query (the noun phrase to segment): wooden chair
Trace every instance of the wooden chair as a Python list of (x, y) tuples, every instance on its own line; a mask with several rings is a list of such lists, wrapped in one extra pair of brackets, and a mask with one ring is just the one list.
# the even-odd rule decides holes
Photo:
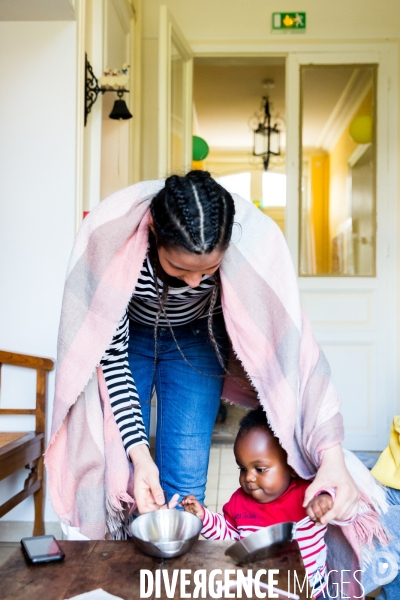
[(49, 359), (9, 352), (0, 350), (0, 376), (2, 364), (35, 369), (37, 374), (36, 381), (36, 409), (0, 409), (0, 415), (36, 415), (36, 426), (35, 431), (10, 433), (0, 432), (0, 481), (22, 468), (27, 468), (30, 472), (24, 483), (23, 489), (0, 506), (0, 518), (30, 495), (34, 494), (34, 524), (33, 535), (44, 535), (44, 495), (45, 487), (43, 454), (45, 449), (46, 399), (47, 373), (54, 368), (54, 362)]

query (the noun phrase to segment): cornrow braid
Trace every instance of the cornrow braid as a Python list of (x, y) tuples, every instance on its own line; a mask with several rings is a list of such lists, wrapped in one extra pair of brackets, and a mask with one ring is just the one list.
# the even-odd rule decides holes
[(209, 253), (216, 249), (223, 250), (228, 246), (231, 236), (235, 210), (232, 196), (205, 171), (192, 171), (183, 177), (173, 175), (166, 180), (165, 186), (153, 199), (151, 203), (151, 210), (158, 246), (167, 247), (179, 247), (199, 255)]
[[(193, 213), (194, 204), (197, 204), (196, 191), (193, 185), (189, 187), (186, 181), (185, 183), (177, 176), (172, 176), (168, 181), (168, 189), (170, 197), (167, 199), (174, 199), (182, 215), (181, 222), (188, 233), (195, 250), (201, 252), (202, 248), (201, 247), (199, 231), (195, 229), (194, 217)], [(194, 201), (191, 211), (187, 200), (187, 191), (192, 187)]]
[(208, 331), (210, 339), (216, 353), (217, 358), (219, 363), (223, 368), (225, 373), (228, 373), (225, 363), (221, 354), (220, 349), (214, 334), (213, 327), (213, 314), (216, 302), (221, 288), (220, 281), (219, 272), (217, 271), (214, 276), (215, 278), (215, 284), (211, 295), (210, 302), (208, 317), (207, 321)]
[[(152, 382), (156, 381), (155, 380), (158, 350), (158, 326), (162, 311), (168, 292), (168, 282), (163, 280), (163, 290), (161, 296), (159, 289), (157, 271), (158, 273), (158, 257), (155, 245), (154, 235), (150, 234), (150, 250), (149, 248), (150, 261), (152, 266), (154, 283), (159, 303), (159, 307), (156, 316), (154, 324), (154, 361)], [(150, 402), (153, 394), (153, 383), (150, 390), (150, 396), (147, 402)]]
[(226, 201), (224, 196), (219, 196), (215, 188), (212, 184), (212, 179), (203, 179), (203, 185), (207, 194), (208, 194), (211, 200), (209, 207), (209, 215), (207, 215), (212, 225), (214, 236), (212, 242), (213, 247), (221, 244), (222, 242), (221, 236), (226, 235), (225, 228), (226, 230), (226, 207), (225, 203)]

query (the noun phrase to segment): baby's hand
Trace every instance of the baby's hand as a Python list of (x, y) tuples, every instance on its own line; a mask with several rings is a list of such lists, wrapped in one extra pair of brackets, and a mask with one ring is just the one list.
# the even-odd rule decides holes
[(182, 499), (180, 504), (184, 509), (184, 510), (193, 514), (200, 518), (202, 521), (204, 518), (204, 509), (200, 502), (196, 499), (194, 495), (188, 495)]
[(323, 493), (310, 500), (306, 508), (306, 512), (310, 519), (319, 524), (321, 518), (330, 510), (332, 509), (334, 503), (333, 499), (328, 493)]

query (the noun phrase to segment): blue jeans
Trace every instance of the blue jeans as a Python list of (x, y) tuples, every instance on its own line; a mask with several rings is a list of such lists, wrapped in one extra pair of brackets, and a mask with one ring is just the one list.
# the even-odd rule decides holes
[(371, 565), (364, 565), (363, 584), (366, 594), (381, 586), (383, 587), (376, 600), (400, 600), (400, 491), (392, 488), (386, 488), (389, 510), (382, 518), (383, 523), (391, 535), (392, 539), (387, 547), (376, 544)]
[[(159, 327), (157, 332), (158, 342), (157, 358), (155, 363), (154, 328), (130, 322), (128, 354), (129, 365), (135, 381), (141, 404), (144, 423), (149, 438), (151, 405), (150, 399), (155, 385), (157, 401), (156, 463), (160, 473), (160, 481), (169, 498), (176, 493), (181, 497), (191, 493), (203, 504), (204, 500), (212, 432), (219, 406), (222, 388), (224, 371), (219, 362), (208, 335), (207, 318), (172, 328), (179, 346), (185, 357), (195, 369), (188, 365), (179, 351), (168, 327)], [(213, 330), (225, 362), (227, 357), (228, 339), (222, 314), (214, 317)]]

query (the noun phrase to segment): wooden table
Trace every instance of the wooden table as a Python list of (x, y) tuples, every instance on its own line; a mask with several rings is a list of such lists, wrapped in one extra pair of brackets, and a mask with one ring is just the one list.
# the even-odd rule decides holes
[[(193, 571), (205, 568), (208, 574), (214, 569), (242, 569), (247, 576), (247, 569), (252, 569), (254, 575), (258, 569), (279, 569), (279, 574), (273, 577), (279, 581), (278, 588), (288, 591), (288, 571), (291, 583), (290, 591), (293, 592), (294, 570), (299, 581), (303, 582), (305, 571), (296, 541), (284, 554), (249, 565), (238, 566), (223, 552), (232, 542), (219, 542), (198, 540), (188, 554), (172, 559), (165, 560), (163, 566), (161, 560), (144, 555), (132, 541), (60, 541), (66, 556), (63, 562), (28, 565), (22, 551), (19, 547), (0, 568), (0, 599), (5, 600), (64, 600), (85, 592), (100, 588), (125, 600), (140, 600), (140, 569), (146, 569), (154, 573), (161, 566), (168, 571), (170, 581), (174, 569), (192, 569), (192, 575), (187, 577), (192, 581), (185, 590), (191, 597), (194, 589)], [(312, 597), (304, 585), (303, 591), (295, 590), (302, 600)], [(168, 599), (163, 584), (161, 590), (161, 600)], [(181, 599), (178, 577), (178, 583), (174, 598)], [(263, 575), (260, 580), (267, 584), (267, 577)], [(237, 579), (234, 574), (229, 578)]]

